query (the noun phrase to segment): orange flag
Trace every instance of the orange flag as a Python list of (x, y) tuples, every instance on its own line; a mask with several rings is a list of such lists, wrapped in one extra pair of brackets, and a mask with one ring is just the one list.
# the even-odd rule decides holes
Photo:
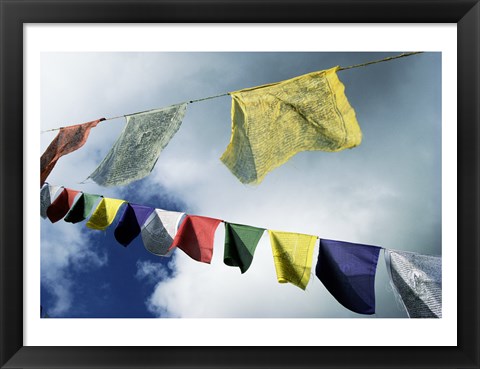
[(222, 220), (200, 216), (193, 216), (187, 215), (176, 235), (170, 248), (178, 247), (193, 259), (205, 263), (210, 263), (213, 255), (213, 247), (215, 231), (221, 221)]
[(84, 145), (90, 133), (90, 129), (95, 127), (101, 121), (105, 120), (105, 117), (97, 120), (81, 124), (66, 127), (62, 127), (56, 137), (52, 141), (41, 157), (40, 164), (41, 162), (41, 177), (40, 188), (44, 184), (47, 178), (53, 169), (56, 163), (61, 157), (79, 149)]

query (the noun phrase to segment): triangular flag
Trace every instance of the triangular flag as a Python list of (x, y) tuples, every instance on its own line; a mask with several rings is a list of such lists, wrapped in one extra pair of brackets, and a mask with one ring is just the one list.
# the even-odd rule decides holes
[(318, 259), (316, 267), (316, 275), (335, 299), (348, 309), (360, 314), (375, 314), (375, 294), (374, 285), (377, 265), (380, 247), (332, 240), (321, 239)]
[(185, 213), (171, 211), (167, 211), (160, 209), (156, 209), (145, 222), (141, 230), (141, 234), (144, 246), (149, 252), (159, 256), (169, 256), (173, 250), (169, 250), (177, 232), (185, 217)]
[(255, 250), (259, 241), (263, 234), (265, 229), (253, 227), (245, 225), (230, 223), (225, 222), (225, 238), (224, 261), (225, 264), (231, 266), (238, 266), (243, 274), (246, 272), (250, 266), (252, 262)]
[(154, 208), (149, 207), (140, 205), (132, 204), (127, 204), (115, 230), (114, 235), (117, 241), (124, 246), (128, 246), (128, 244), (134, 240), (141, 232), (141, 228), (145, 222), (148, 217), (154, 212)]
[(71, 189), (65, 188), (51, 204), (47, 209), (46, 213), (51, 222), (54, 223), (62, 219), (67, 213), (71, 207), (77, 194), (80, 192)]
[(391, 250), (385, 250), (385, 256), (387, 267), (395, 292), (401, 299), (410, 318), (442, 318), (442, 264), (441, 257), (437, 256), (431, 256), (410, 252)]
[(46, 212), (51, 203), (56, 197), (57, 192), (60, 188), (60, 186), (52, 186), (47, 183), (45, 183), (42, 187), (40, 193), (40, 213), (41, 217), (45, 219), (47, 218), (47, 214)]
[(102, 198), (102, 199), (86, 224), (86, 226), (92, 229), (99, 230), (104, 230), (111, 225), (121, 205), (126, 202), (124, 200), (108, 198)]
[(90, 133), (90, 129), (96, 126), (101, 121), (105, 120), (105, 117), (97, 120), (81, 124), (60, 128), (59, 132), (42, 155), (40, 160), (41, 164), (41, 178), (40, 185), (42, 186), (58, 160), (63, 156), (68, 154), (82, 147), (85, 143)]
[(113, 186), (124, 185), (147, 176), (152, 170), (161, 152), (167, 145), (179, 128), (185, 114), (187, 103), (183, 103), (160, 109), (132, 115), (126, 116), (127, 123), (122, 133), (105, 158), (97, 168), (89, 177), (102, 186)]
[(263, 180), (267, 173), (283, 164), (298, 152), (317, 150), (334, 152), (360, 145), (362, 135), (355, 114), (344, 93), (344, 86), (336, 74), (339, 66), (330, 69), (311, 73), (280, 82), (246, 89), (229, 93), (232, 97), (232, 133), (229, 145), (220, 159), (242, 183), (258, 184)]
[(173, 243), (170, 249), (177, 247), (181, 249), (194, 260), (206, 263), (210, 263), (213, 255), (213, 247), (215, 231), (221, 221), (222, 220), (200, 216), (187, 215), (173, 241)]
[(295, 233), (268, 230), (269, 233), (274, 260), (278, 283), (291, 283), (304, 290), (309, 282), (314, 248), (317, 238), (317, 236)]
[(86, 219), (91, 213), (95, 204), (101, 196), (86, 193), (82, 193), (65, 217), (64, 221), (72, 223), (77, 223), (82, 221)]

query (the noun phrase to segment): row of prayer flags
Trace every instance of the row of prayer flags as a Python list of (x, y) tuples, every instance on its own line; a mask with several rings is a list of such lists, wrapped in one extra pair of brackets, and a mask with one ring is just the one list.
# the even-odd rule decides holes
[[(337, 76), (338, 66), (330, 69), (307, 74), (279, 82), (241, 90), (229, 93), (232, 97), (231, 120), (232, 129), (230, 142), (220, 159), (241, 182), (247, 184), (259, 184), (270, 171), (282, 165), (299, 152), (318, 150), (334, 152), (357, 146), (361, 143), (362, 135), (353, 109), (350, 105), (344, 92), (345, 88)], [(162, 151), (168, 144), (180, 127), (186, 112), (187, 102), (163, 108), (125, 116), (126, 124), (121, 134), (104, 159), (88, 178), (103, 186), (114, 186), (125, 185), (145, 177), (152, 171)], [(102, 118), (95, 121), (73, 126), (61, 128), (58, 134), (41, 157), (41, 187), (59, 158), (80, 148), (85, 142), (91, 129), (106, 118)]]
[[(132, 204), (120, 199), (107, 198), (102, 196), (83, 193), (67, 188), (56, 187), (45, 184), (41, 190), (41, 217), (48, 217), (53, 224), (62, 219), (75, 223), (89, 218), (86, 224), (88, 228), (96, 230), (104, 230), (111, 226), (121, 207), (125, 204), (123, 211), (114, 232), (115, 239), (125, 247), (140, 234), (145, 247), (149, 251), (158, 256), (168, 256), (177, 246), (193, 259), (201, 262), (210, 263), (212, 258), (214, 234), (217, 227), (221, 220), (217, 219), (152, 208), (147, 206)], [(94, 210), (92, 207), (98, 202)]]
[[(225, 225), (224, 260), (225, 265), (239, 268), (242, 274), (248, 270), (253, 260), (255, 251), (265, 229), (241, 224), (231, 223), (218, 219), (170, 211), (129, 203), (123, 200), (88, 194), (66, 188), (45, 184), (41, 190), (41, 216), (56, 222), (63, 218), (74, 223), (84, 220), (92, 213), (86, 225), (91, 229), (104, 230), (112, 224), (121, 207), (125, 205), (113, 234), (119, 243), (126, 247), (140, 234), (146, 249), (157, 256), (169, 256), (177, 246), (195, 261), (210, 263), (212, 259), (215, 231), (222, 221)], [(338, 302), (348, 309), (360, 314), (375, 314), (375, 279), (379, 255), (381, 247), (341, 241), (320, 239), (318, 257), (315, 269), (315, 275)], [(441, 317), (441, 258), (408, 252), (385, 249), (385, 259), (394, 291), (403, 303), (409, 317)], [(278, 283), (290, 283), (305, 290), (310, 279), (314, 248), (318, 237), (305, 234), (268, 230)]]

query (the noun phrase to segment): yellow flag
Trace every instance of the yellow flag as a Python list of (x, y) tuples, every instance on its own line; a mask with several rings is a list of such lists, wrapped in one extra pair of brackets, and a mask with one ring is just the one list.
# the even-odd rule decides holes
[(120, 207), (125, 201), (125, 200), (114, 199), (110, 198), (103, 198), (100, 202), (91, 216), (89, 220), (86, 224), (86, 226), (92, 229), (100, 230), (104, 230), (111, 225)]
[(344, 86), (336, 74), (338, 66), (327, 70), (314, 72), (284, 81), (229, 93), (232, 97), (232, 131), (230, 143), (220, 159), (242, 183), (259, 184), (267, 173), (283, 164), (296, 154), (303, 151), (319, 150), (333, 152), (357, 146), (361, 143), (362, 135), (355, 114), (344, 93)]
[(269, 233), (274, 260), (277, 277), (279, 283), (291, 283), (299, 287), (304, 290), (309, 282), (314, 248), (317, 238), (316, 236), (294, 233), (275, 231), (268, 230)]

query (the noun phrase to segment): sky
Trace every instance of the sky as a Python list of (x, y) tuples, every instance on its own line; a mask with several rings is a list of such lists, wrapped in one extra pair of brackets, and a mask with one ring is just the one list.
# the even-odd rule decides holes
[[(424, 53), (406, 58), (338, 72), (363, 133), (361, 146), (335, 153), (317, 151), (299, 153), (285, 164), (269, 173), (261, 184), (254, 186), (241, 184), (219, 159), (229, 143), (231, 128), (231, 97), (225, 96), (188, 105), (183, 124), (163, 152), (149, 176), (125, 186), (103, 187), (85, 179), (94, 171), (119, 136), (125, 124), (124, 118), (102, 122), (95, 128), (82, 148), (60, 159), (47, 180), (48, 183), (158, 208), (212, 217), (263, 228), (316, 235), (320, 237), (441, 256), (441, 53)], [(223, 263), (224, 226), (220, 224), (216, 231), (212, 264), (198, 263), (178, 249), (167, 259), (148, 253), (138, 236), (126, 249), (112, 237), (118, 217), (106, 231), (95, 231), (85, 227), (86, 221), (74, 225), (63, 221), (53, 224), (41, 218), (41, 304), (50, 318), (384, 318), (407, 316), (390, 285), (382, 252), (379, 258), (375, 283), (376, 315), (368, 316), (349, 311), (334, 299), (314, 274), (319, 242), (314, 251), (311, 279), (305, 291), (291, 284), (278, 284), (267, 232), (260, 240), (251, 267), (245, 274)], [(399, 54), (393, 53), (274, 53), (163, 53), (41, 53), (41, 131), (103, 118), (114, 117), (282, 80), (339, 65), (344, 67)], [(40, 133), (42, 154), (57, 132)]]

